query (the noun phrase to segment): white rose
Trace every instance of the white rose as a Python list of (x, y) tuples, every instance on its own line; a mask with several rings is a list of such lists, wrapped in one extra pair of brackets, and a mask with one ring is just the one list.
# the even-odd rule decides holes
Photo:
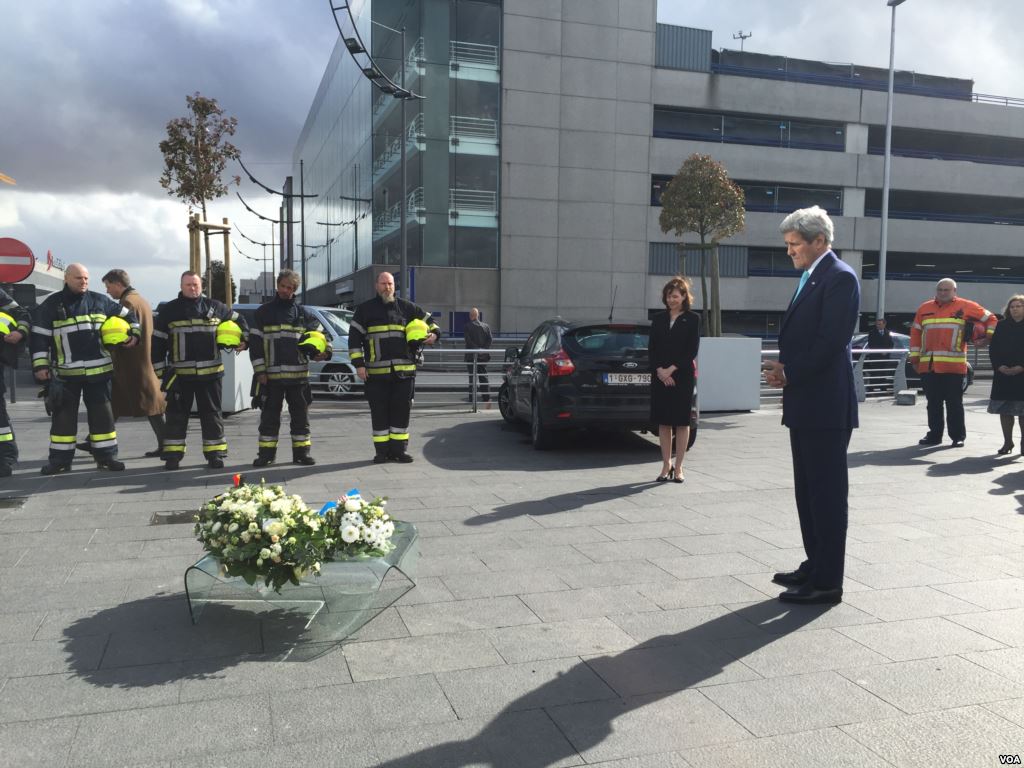
[(238, 523), (237, 522), (233, 522), (230, 524), (228, 529), (229, 533), (233, 533), (237, 531), (239, 527)]
[(358, 540), (360, 533), (358, 528), (353, 525), (346, 525), (341, 530), (341, 534), (342, 540), (346, 543), (352, 543)]
[(264, 560), (271, 558), (271, 551), (266, 548), (262, 548), (259, 553), (259, 557)]
[(222, 527), (222, 523), (218, 520), (213, 526), (211, 532), (214, 534), (218, 533)]
[(347, 497), (343, 505), (346, 512), (355, 513), (359, 512), (361, 508), (361, 500), (357, 497)]

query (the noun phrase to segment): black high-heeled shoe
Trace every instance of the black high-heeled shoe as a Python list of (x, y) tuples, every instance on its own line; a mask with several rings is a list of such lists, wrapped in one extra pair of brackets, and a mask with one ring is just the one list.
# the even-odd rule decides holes
[[(997, 455), (1005, 455), (1009, 453), (1013, 450), (1014, 446), (1014, 442), (1007, 442), (997, 451)], [(1022, 443), (1022, 453), (1024, 453), (1024, 443)]]
[(676, 483), (683, 483), (685, 480), (685, 476), (681, 468), (678, 471), (674, 470), (672, 476), (672, 480)]

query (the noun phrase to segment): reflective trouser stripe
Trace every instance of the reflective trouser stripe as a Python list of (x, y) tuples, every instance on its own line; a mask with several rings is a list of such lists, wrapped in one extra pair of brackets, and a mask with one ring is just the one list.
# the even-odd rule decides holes
[(203, 450), (204, 454), (212, 452), (227, 452), (228, 447), (226, 442), (210, 442), (204, 441)]
[(308, 435), (292, 435), (292, 448), (311, 447), (311, 436), (307, 434)]
[(50, 434), (50, 451), (74, 451), (76, 448), (76, 435), (58, 435)]
[(389, 436), (389, 440), (401, 440), (408, 441), (409, 437), (409, 433), (400, 431), (393, 428)]
[(375, 443), (386, 443), (390, 438), (388, 433), (380, 435), (375, 432), (372, 436), (372, 441)]

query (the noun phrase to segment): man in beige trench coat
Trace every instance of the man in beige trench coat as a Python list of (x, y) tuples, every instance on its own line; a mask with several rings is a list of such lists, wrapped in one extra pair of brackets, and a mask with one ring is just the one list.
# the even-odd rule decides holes
[(114, 368), (112, 403), (114, 418), (147, 416), (157, 440), (157, 448), (144, 454), (148, 457), (160, 456), (164, 430), (164, 416), (166, 401), (151, 361), (151, 351), (153, 324), (152, 306), (131, 285), (127, 272), (121, 269), (112, 269), (102, 277), (108, 295), (134, 312), (139, 321), (141, 332), (141, 342), (131, 349), (116, 347), (110, 350)]

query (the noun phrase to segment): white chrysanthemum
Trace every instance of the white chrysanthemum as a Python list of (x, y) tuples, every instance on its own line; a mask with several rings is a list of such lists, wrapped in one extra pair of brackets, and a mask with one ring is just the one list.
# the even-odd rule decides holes
[(364, 524), (363, 516), (357, 512), (353, 513), (347, 512), (340, 517), (340, 524), (343, 526), (347, 525), (360, 526)]
[(342, 540), (346, 543), (353, 543), (359, 539), (360, 535), (359, 528), (353, 525), (346, 525), (341, 528), (341, 534)]
[(269, 519), (264, 521), (263, 527), (263, 531), (270, 535), (279, 537), (283, 536), (287, 533), (288, 528), (283, 521), (276, 519)]
[(362, 506), (361, 499), (358, 497), (346, 497), (343, 506), (346, 512), (353, 513), (358, 513)]
[(291, 505), (287, 499), (274, 499), (269, 505), (271, 513), (282, 515), (289, 511)]
[(384, 528), (386, 536), (390, 538), (394, 533), (395, 528), (394, 523), (389, 520), (384, 523)]
[(250, 532), (244, 531), (241, 535), (241, 540), (245, 543), (249, 543), (252, 537)]

